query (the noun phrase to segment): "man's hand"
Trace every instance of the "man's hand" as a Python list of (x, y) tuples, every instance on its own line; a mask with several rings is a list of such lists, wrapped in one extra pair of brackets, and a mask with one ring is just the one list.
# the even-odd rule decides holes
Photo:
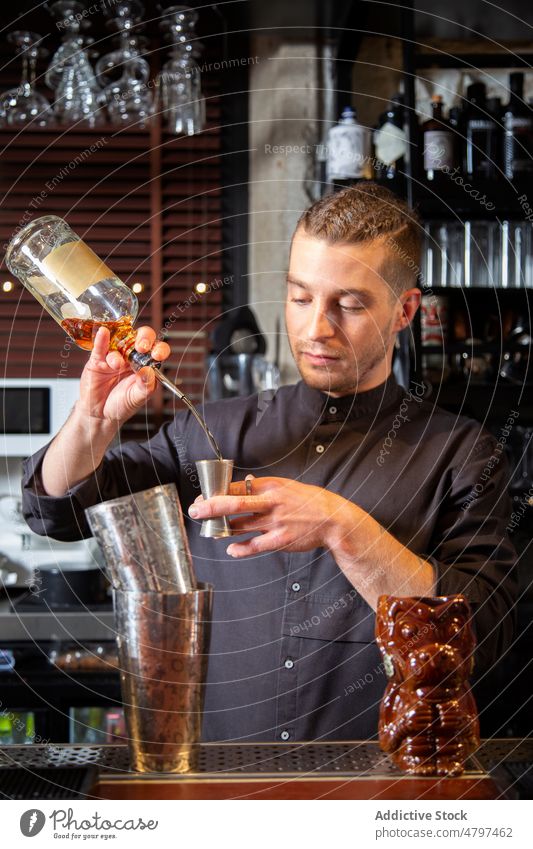
[[(96, 335), (90, 358), (83, 371), (80, 383), (80, 396), (68, 420), (48, 448), (44, 457), (41, 474), (41, 484), (46, 494), (53, 497), (62, 497), (75, 485), (93, 473), (98, 467), (105, 453), (121, 425), (145, 404), (155, 387), (156, 379), (151, 366), (134, 373), (118, 351), (109, 351), (109, 330), (100, 327)], [(165, 342), (156, 341), (156, 332), (148, 327), (142, 327), (137, 332), (135, 346), (140, 353), (150, 352), (154, 359), (162, 361), (169, 357), (170, 349)]]
[(433, 565), (408, 549), (360, 507), (347, 499), (325, 489), (283, 478), (252, 478), (252, 495), (246, 495), (246, 481), (231, 483), (229, 495), (213, 497), (205, 500), (200, 495), (189, 509), (190, 518), (201, 520), (223, 516), (237, 516), (229, 522), (235, 534), (258, 532), (259, 536), (246, 541), (230, 544), (226, 552), (235, 558), (275, 551), (306, 551), (321, 547), (328, 549), (345, 576), (375, 611), (379, 595), (429, 596), (434, 594), (435, 575)]
[[(155, 389), (156, 379), (152, 368), (146, 367), (135, 374), (118, 351), (109, 351), (109, 331), (105, 328), (101, 327), (96, 334), (90, 358), (82, 373), (80, 384), (80, 396), (77, 406), (79, 412), (86, 416), (121, 425), (144, 405)], [(140, 327), (136, 335), (135, 349), (141, 353), (150, 353), (155, 360), (164, 361), (170, 355), (170, 349), (167, 343), (156, 340), (156, 333), (151, 327)]]
[[(228, 553), (235, 558), (274, 550), (295, 551), (305, 551), (320, 547), (329, 547), (331, 533), (340, 511), (351, 505), (345, 499), (325, 489), (278, 477), (253, 478), (253, 495), (246, 495), (245, 481), (231, 483), (229, 496), (216, 496), (206, 500), (199, 496), (188, 512), (192, 518), (204, 519), (226, 515), (240, 516), (229, 521), (234, 534), (243, 534), (254, 531), (262, 534), (244, 542), (231, 544), (228, 548)], [(193, 515), (195, 508), (198, 514)], [(253, 514), (243, 516), (238, 514)]]

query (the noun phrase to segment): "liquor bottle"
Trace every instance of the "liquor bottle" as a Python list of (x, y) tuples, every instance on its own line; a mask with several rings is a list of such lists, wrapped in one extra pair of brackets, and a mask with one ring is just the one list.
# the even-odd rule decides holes
[(523, 95), (524, 73), (516, 72), (510, 74), (510, 99), (505, 109), (503, 117), (504, 129), (503, 154), (503, 165), (505, 176), (511, 180), (516, 177), (533, 173), (533, 118), (530, 107), (524, 102)]
[(106, 327), (110, 333), (110, 349), (119, 351), (135, 372), (146, 366), (153, 368), (157, 380), (185, 404), (201, 426), (218, 458), (222, 459), (217, 443), (200, 415), (188, 397), (183, 393), (159, 370), (162, 365), (148, 354), (142, 354), (135, 350), (136, 333), (132, 327), (138, 312), (138, 302), (134, 293), (78, 236), (62, 218), (51, 215), (34, 220), (21, 229), (12, 239), (8, 246), (5, 257), (6, 265), (79, 347), (91, 351), (99, 327)]
[(339, 184), (348, 183), (353, 180), (363, 178), (370, 175), (370, 135), (369, 130), (357, 121), (355, 110), (347, 106), (343, 111), (339, 122), (329, 130), (327, 148), (326, 177), (327, 182)]
[(501, 98), (497, 97), (491, 97), (486, 99), (487, 107), (488, 111), (496, 122), (500, 122), (502, 118), (502, 105)]
[(466, 94), (467, 102), (464, 117), (465, 143), (464, 162), (464, 170), (470, 177), (491, 178), (495, 177), (499, 166), (499, 127), (489, 111), (486, 99), (486, 89), (484, 83), (480, 82), (468, 86)]
[(405, 124), (405, 112), (403, 94), (396, 94), (392, 98), (387, 110), (380, 116), (379, 124), (374, 133), (374, 138), (376, 165), (376, 181), (384, 184), (399, 194), (405, 194), (406, 176), (406, 161), (408, 153), (408, 142)]
[(135, 371), (146, 365), (157, 365), (149, 355), (142, 355), (135, 351), (135, 332), (132, 327), (138, 312), (138, 302), (134, 293), (71, 229), (63, 219), (50, 215), (33, 220), (15, 235), (6, 251), (6, 263), (9, 269), (26, 287), (80, 348), (90, 351), (97, 331), (102, 325), (110, 331), (110, 349), (120, 351)]
[(435, 94), (432, 98), (432, 117), (422, 125), (423, 141), (424, 171), (428, 180), (435, 180), (445, 176), (444, 172), (448, 172), (454, 168), (454, 135), (449, 122), (444, 119), (442, 97)]
[(458, 106), (454, 106), (449, 109), (448, 118), (454, 141), (453, 150), (453, 159), (456, 164), (462, 162), (463, 157), (464, 139), (464, 112), (462, 108)]

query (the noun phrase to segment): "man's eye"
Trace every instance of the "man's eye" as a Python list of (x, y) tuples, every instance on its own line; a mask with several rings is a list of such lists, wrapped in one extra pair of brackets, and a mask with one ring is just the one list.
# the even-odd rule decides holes
[(340, 304), (340, 308), (345, 312), (353, 312), (360, 311), (364, 309), (364, 307), (360, 306), (353, 305), (351, 306)]
[(300, 305), (304, 305), (310, 302), (306, 299), (291, 298), (291, 302)]

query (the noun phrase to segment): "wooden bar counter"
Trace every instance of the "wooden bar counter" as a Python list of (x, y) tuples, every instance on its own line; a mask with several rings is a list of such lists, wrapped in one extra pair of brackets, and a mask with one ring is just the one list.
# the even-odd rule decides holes
[(402, 774), (373, 741), (333, 742), (286, 744), (259, 744), (208, 743), (198, 745), (198, 770), (185, 775), (138, 774), (130, 772), (128, 748), (124, 745), (52, 745), (6, 746), (0, 750), (0, 796), (11, 798), (190, 799), (352, 799), (415, 800), (508, 799), (529, 798), (533, 773), (533, 739), (493, 739), (484, 741), (469, 761), (462, 777), (444, 778), (417, 777)]

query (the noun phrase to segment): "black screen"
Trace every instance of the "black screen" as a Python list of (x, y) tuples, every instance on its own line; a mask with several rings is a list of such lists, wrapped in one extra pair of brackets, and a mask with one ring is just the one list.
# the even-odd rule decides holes
[(0, 432), (13, 435), (18, 434), (48, 434), (50, 430), (50, 389), (46, 387), (27, 388), (3, 387), (0, 391)]

